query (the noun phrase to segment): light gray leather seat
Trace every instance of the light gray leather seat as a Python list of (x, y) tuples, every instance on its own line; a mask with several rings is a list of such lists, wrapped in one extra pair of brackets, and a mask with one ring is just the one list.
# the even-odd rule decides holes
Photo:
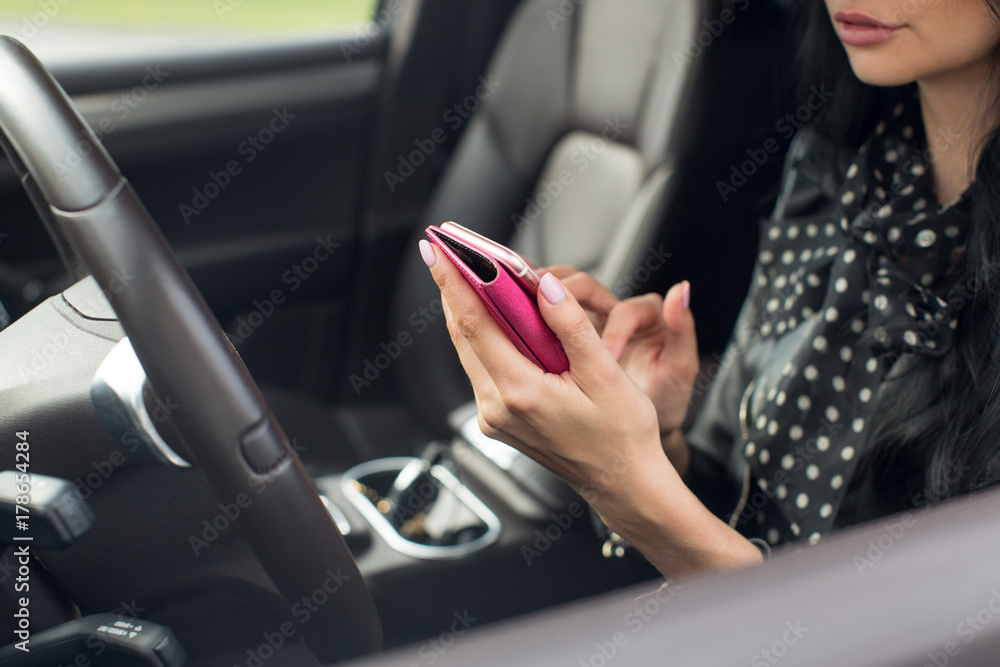
[[(710, 20), (719, 18), (720, 6), (700, 0), (528, 0), (513, 15), (486, 76), (496, 88), (471, 121), (423, 217), (424, 226), (451, 219), (512, 246), (540, 265), (572, 264), (593, 274), (626, 297), (625, 280), (649, 256), (649, 245), (672, 189), (677, 145), (684, 140), (678, 130), (699, 67), (701, 48), (695, 42)], [(441, 321), (418, 337), (399, 363), (399, 372), (415, 412), (432, 426), (444, 426), (446, 413), (472, 396)], [(407, 331), (407, 317), (435, 299), (437, 291), (413, 248), (397, 289), (392, 327)]]

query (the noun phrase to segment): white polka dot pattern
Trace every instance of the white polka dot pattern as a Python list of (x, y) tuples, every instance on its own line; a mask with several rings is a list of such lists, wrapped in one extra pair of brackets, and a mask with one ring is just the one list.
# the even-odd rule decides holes
[(771, 219), (764, 228), (752, 296), (761, 316), (757, 325), (762, 344), (793, 336), (794, 346), (776, 345), (773, 350), (785, 356), (770, 361), (756, 382), (745, 424), (749, 438), (742, 447), (757, 485), (769, 498), (756, 520), (769, 543), (776, 544), (807, 536), (813, 545), (832, 527), (854, 470), (863, 457), (883, 375), (901, 354), (942, 355), (948, 350), (958, 321), (951, 305), (939, 297), (956, 277), (968, 235), (969, 207), (966, 199), (938, 207), (933, 191), (930, 171), (922, 161), (923, 129), (917, 101), (899, 106), (900, 110), (878, 126), (846, 170), (839, 194), (832, 201), (827, 218)]

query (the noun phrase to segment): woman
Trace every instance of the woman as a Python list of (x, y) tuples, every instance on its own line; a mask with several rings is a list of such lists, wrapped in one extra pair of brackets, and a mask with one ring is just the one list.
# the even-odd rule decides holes
[[(698, 368), (690, 284), (675, 285), (662, 300), (653, 294), (620, 302), (588, 276), (560, 266), (543, 276), (538, 307), (566, 349), (572, 370), (559, 376), (543, 373), (515, 350), (454, 267), (425, 241), (419, 248), (442, 292), (451, 335), (475, 391), (482, 429), (533, 457), (582, 492), (607, 525), (641, 552), (666, 576), (758, 562), (772, 545), (804, 539), (813, 544), (835, 527), (972, 491), (1000, 481), (1000, 412), (992, 400), (1000, 368), (1000, 141), (996, 129), (997, 66), (1000, 62), (1000, 13), (984, 0), (827, 0), (805, 8), (803, 87), (824, 83), (836, 92), (814, 126), (801, 131), (792, 144), (775, 212), (764, 226), (754, 281), (720, 372), (691, 431), (681, 432)], [(725, 487), (734, 480), (728, 523), (717, 518), (690, 488)]]

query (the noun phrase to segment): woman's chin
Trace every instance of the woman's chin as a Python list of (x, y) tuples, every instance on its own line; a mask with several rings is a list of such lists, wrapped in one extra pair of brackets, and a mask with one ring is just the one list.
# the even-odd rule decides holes
[(897, 62), (886, 63), (884, 58), (872, 57), (868, 54), (855, 54), (848, 53), (852, 69), (857, 78), (868, 85), (880, 87), (893, 87), (905, 85), (913, 82), (917, 79), (911, 69)]

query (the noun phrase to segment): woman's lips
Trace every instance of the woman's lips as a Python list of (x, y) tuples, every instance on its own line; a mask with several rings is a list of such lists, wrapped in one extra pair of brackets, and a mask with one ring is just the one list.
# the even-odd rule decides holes
[(839, 35), (843, 43), (853, 46), (867, 46), (877, 44), (886, 41), (905, 26), (889, 24), (878, 20), (864, 13), (855, 11), (839, 11), (834, 14), (833, 18), (839, 27)]

